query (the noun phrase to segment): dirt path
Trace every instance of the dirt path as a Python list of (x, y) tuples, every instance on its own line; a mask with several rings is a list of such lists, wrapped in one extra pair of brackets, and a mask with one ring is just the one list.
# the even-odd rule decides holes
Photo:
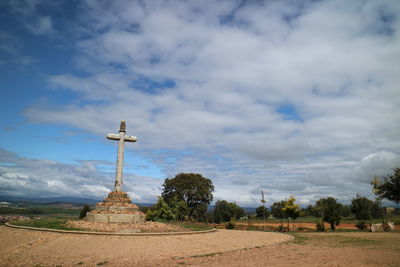
[(103, 265), (110, 266), (135, 266), (174, 265), (174, 261), (180, 258), (185, 258), (196, 255), (212, 254), (222, 252), (272, 245), (291, 240), (293, 236), (277, 233), (219, 230), (218, 232), (195, 235), (167, 236), (108, 236), (65, 234), (34, 231), (10, 228), (5, 226), (0, 226), (0, 266), (99, 266)]
[(167, 262), (169, 266), (241, 266), (308, 266), (396, 266), (400, 266), (400, 233), (381, 233), (353, 232), (351, 233), (306, 233), (296, 234), (296, 238), (294, 241), (283, 243), (277, 245), (225, 253), (204, 257), (194, 257)]
[(0, 226), (0, 266), (64, 266), (193, 266), (365, 266), (400, 266), (400, 232), (383, 233), (351, 232), (319, 233), (297, 233), (293, 241), (292, 236), (276, 233), (245, 231), (235, 231), (221, 230), (217, 232), (198, 235), (170, 236), (103, 236), (62, 234), (16, 229)]

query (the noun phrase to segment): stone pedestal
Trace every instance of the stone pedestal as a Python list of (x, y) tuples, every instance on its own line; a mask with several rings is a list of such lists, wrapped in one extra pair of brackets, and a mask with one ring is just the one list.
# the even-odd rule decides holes
[(131, 203), (131, 200), (125, 192), (119, 191), (113, 191), (108, 194), (107, 198), (103, 200), (103, 202), (96, 204), (96, 209), (90, 212), (88, 212), (84, 220), (91, 222), (112, 223), (126, 223), (143, 224), (145, 221), (145, 214), (139, 211), (139, 209), (137, 205)]

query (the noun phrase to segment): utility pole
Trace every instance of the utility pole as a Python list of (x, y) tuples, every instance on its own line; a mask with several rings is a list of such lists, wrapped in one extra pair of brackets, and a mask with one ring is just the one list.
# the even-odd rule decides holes
[(266, 200), (264, 198), (264, 193), (262, 189), (261, 191), (262, 197), (261, 202), (263, 206), (263, 211), (264, 223), (263, 228), (265, 231), (266, 217), (265, 210), (265, 206)]

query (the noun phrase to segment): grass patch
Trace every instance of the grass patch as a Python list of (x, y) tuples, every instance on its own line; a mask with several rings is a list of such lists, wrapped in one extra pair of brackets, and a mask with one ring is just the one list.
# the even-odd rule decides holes
[(177, 225), (181, 227), (186, 229), (190, 229), (192, 231), (200, 231), (211, 230), (214, 228), (211, 226), (206, 224), (200, 223), (181, 222), (169, 222), (172, 224)]
[(344, 238), (338, 242), (341, 244), (356, 245), (361, 245), (359, 246), (366, 245), (382, 243), (378, 240), (364, 239), (360, 238), (348, 237), (341, 237), (339, 238)]
[(290, 233), (291, 235), (295, 237), (295, 239), (288, 242), (288, 243), (304, 245), (306, 241), (310, 239), (308, 236), (300, 235), (292, 233)]
[(207, 254), (195, 255), (191, 257), (194, 258), (209, 257), (219, 255), (223, 254), (221, 253), (223, 252), (217, 252), (213, 253), (209, 253)]
[(95, 265), (100, 266), (108, 264), (108, 261), (104, 261), (104, 262), (97, 263), (97, 264)]
[(41, 228), (45, 228), (63, 230), (80, 230), (80, 229), (67, 226), (67, 219), (51, 218), (40, 218), (42, 219), (25, 220), (15, 221), (11, 221), (10, 224), (19, 226), (23, 226)]

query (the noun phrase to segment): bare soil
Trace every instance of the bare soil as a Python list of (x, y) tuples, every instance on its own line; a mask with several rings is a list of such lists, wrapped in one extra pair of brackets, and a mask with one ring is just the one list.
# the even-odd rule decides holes
[(130, 266), (303, 266), (400, 266), (400, 232), (382, 233), (352, 232), (348, 233), (299, 233), (292, 235), (278, 233), (250, 231), (222, 230), (212, 233), (193, 235), (171, 236), (103, 236), (80, 234), (67, 234), (44, 232), (10, 228), (5, 226), (0, 226), (0, 266)]

